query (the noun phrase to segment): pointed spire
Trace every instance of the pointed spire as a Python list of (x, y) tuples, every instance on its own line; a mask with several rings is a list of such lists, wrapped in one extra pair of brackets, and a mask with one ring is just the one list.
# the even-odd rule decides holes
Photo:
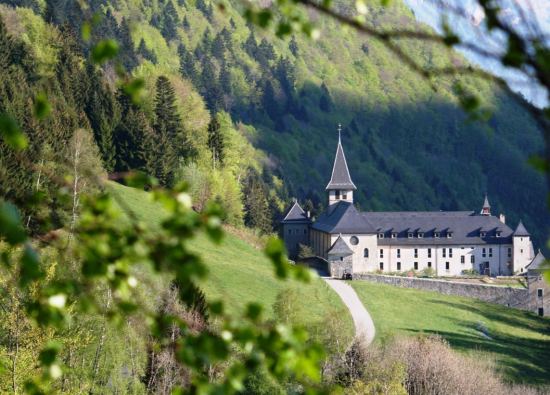
[(530, 236), (529, 232), (526, 229), (521, 220), (520, 220), (518, 225), (516, 229), (513, 234), (513, 236), (521, 236), (526, 237)]
[(482, 209), (480, 213), (481, 215), (485, 215), (487, 216), (491, 215), (491, 210), (490, 212), (491, 207), (489, 203), (487, 194), (486, 192), (484, 203)]
[(353, 182), (352, 182), (344, 152), (341, 142), (341, 124), (338, 124), (338, 131), (339, 134), (338, 139), (338, 143), (331, 178), (325, 190), (330, 190), (334, 189), (341, 190), (355, 190), (357, 189)]

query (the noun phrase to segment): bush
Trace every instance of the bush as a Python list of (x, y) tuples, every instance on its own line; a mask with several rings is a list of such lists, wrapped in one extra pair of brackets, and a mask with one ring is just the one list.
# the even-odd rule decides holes
[(436, 273), (434, 269), (432, 268), (428, 268), (428, 267), (424, 269), (420, 272), (420, 277), (435, 277), (436, 275)]

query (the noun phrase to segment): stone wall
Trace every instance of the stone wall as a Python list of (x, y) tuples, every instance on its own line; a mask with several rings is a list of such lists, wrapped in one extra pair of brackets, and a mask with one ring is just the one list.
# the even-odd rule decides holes
[(354, 280), (361, 280), (392, 285), (405, 288), (413, 288), (438, 292), (444, 294), (475, 298), (483, 301), (526, 310), (530, 310), (529, 295), (528, 289), (488, 285), (464, 283), (457, 281), (450, 281), (420, 278), (415, 278), (383, 275), (360, 273), (356, 273), (352, 276)]

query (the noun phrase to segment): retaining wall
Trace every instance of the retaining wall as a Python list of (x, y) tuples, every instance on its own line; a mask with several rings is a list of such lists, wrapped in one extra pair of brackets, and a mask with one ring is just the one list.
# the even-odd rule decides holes
[(486, 302), (493, 303), (525, 310), (530, 310), (529, 305), (529, 289), (489, 285), (475, 284), (465, 283), (457, 281), (449, 281), (432, 279), (404, 277), (372, 274), (360, 273), (353, 273), (353, 280), (363, 280), (377, 283), (381, 283), (406, 288), (413, 288), (438, 292), (444, 294), (475, 298)]

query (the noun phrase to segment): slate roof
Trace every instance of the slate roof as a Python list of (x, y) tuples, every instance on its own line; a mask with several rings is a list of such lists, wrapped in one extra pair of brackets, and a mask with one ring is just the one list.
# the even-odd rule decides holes
[(292, 223), (305, 222), (311, 222), (310, 218), (308, 218), (306, 213), (305, 212), (301, 207), (297, 201), (296, 200), (292, 207), (288, 210), (281, 223), (287, 223), (294, 222)]
[(529, 271), (541, 271), (543, 270), (542, 266), (546, 261), (546, 259), (540, 250), (539, 250), (537, 254), (533, 260), (525, 267)]
[(325, 190), (337, 189), (350, 190), (355, 190), (357, 189), (354, 183), (352, 182), (344, 152), (341, 142), (340, 138), (339, 138), (334, 162), (332, 171), (331, 178)]
[[(380, 229), (379, 233), (384, 233), (384, 237), (378, 240), (378, 245), (437, 244), (445, 245), (468, 244), (502, 244), (511, 242), (512, 229), (501, 222), (497, 217), (477, 215), (472, 211), (437, 211), (433, 212), (368, 212), (362, 213), (369, 223)], [(397, 238), (390, 238), (393, 232), (397, 233)], [(423, 232), (422, 238), (418, 237), (418, 232)], [(440, 238), (435, 237), (436, 232), (440, 232)], [(485, 232), (485, 237), (481, 237), (481, 231)], [(451, 233), (452, 237), (448, 238), (446, 233)], [(407, 237), (412, 231), (412, 238)], [(499, 238), (496, 233), (500, 232)]]
[(313, 229), (319, 230), (324, 232), (333, 234), (338, 233), (342, 233), (346, 234), (353, 233), (375, 233), (376, 229), (360, 214), (352, 203), (344, 201), (341, 201), (329, 207), (324, 213), (319, 216), (317, 220), (312, 226)]
[(515, 231), (514, 232), (514, 236), (530, 236), (529, 232), (526, 229), (523, 224), (521, 220), (520, 221)]
[(328, 254), (333, 255), (348, 256), (353, 254), (353, 252), (351, 249), (343, 239), (340, 235), (334, 243), (328, 252)]
[(487, 195), (485, 195), (485, 199), (484, 201), (483, 208), (489, 208), (491, 207), (489, 203)]
[[(446, 245), (469, 244), (473, 245), (488, 244), (510, 244), (513, 232), (511, 228), (501, 222), (497, 217), (479, 215), (472, 211), (444, 212), (445, 211), (425, 212), (358, 212), (352, 203), (341, 201), (332, 206), (318, 218), (311, 228), (333, 234), (337, 233), (348, 234), (378, 234), (383, 233), (384, 237), (378, 239), (378, 245), (431, 245), (435, 244)], [(485, 237), (481, 238), (480, 231), (486, 232)], [(435, 232), (440, 232), (440, 237), (435, 239)], [(396, 238), (391, 237), (392, 233), (398, 233)], [(452, 238), (447, 237), (448, 232), (452, 233)], [(408, 237), (409, 232), (413, 232), (413, 237)], [(423, 232), (423, 237), (418, 237), (419, 232)], [(497, 238), (497, 231), (501, 233)]]

